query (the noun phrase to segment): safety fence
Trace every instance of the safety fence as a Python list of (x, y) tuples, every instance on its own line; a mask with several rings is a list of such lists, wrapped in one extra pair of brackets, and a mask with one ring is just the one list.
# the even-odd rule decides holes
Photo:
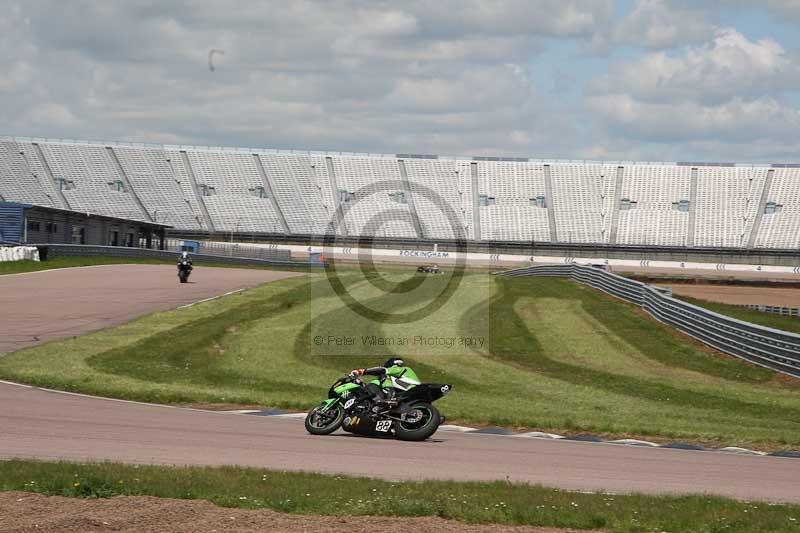
[[(279, 259), (280, 260), (291, 260), (291, 250), (287, 247), (281, 247), (277, 245), (273, 247), (262, 246), (258, 246), (250, 244), (219, 242), (201, 241), (199, 244), (199, 253), (204, 255), (236, 257), (269, 260)], [(178, 252), (182, 250), (182, 245), (187, 241), (174, 239), (166, 239), (166, 248)]]
[(599, 268), (574, 264), (562, 265), (544, 265), (527, 267), (496, 273), (501, 276), (546, 276), (569, 277), (579, 282), (640, 306), (656, 319), (671, 326), (720, 351), (795, 377), (800, 377), (800, 335), (738, 320), (674, 298), (655, 287), (608, 272)]
[(743, 304), (742, 307), (744, 307), (762, 312), (771, 314), (775, 314), (785, 316), (800, 317), (800, 308), (792, 307), (785, 307), (756, 304)]
[[(80, 245), (45, 244), (37, 246), (40, 256), (44, 261), (55, 257), (72, 256), (100, 256), (124, 258), (151, 258), (165, 260), (178, 260), (179, 252), (175, 251), (125, 247)], [(191, 254), (194, 264), (210, 263), (221, 264), (272, 266), (306, 268), (319, 268), (324, 267), (324, 263), (314, 263), (292, 260), (289, 250), (271, 250), (271, 258), (259, 258), (222, 255), (196, 254)]]

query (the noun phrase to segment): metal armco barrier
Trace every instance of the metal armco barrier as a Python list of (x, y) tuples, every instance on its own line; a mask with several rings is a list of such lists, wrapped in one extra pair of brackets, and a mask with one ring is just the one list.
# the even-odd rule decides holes
[[(107, 246), (73, 245), (47, 244), (45, 245), (37, 245), (41, 257), (48, 258), (67, 256), (100, 256), (134, 258), (152, 258), (177, 261), (180, 252), (150, 249)], [(274, 259), (260, 259), (245, 257), (209, 255), (203, 254), (192, 254), (193, 261), (199, 265), (206, 263), (247, 265), (274, 266), (306, 268), (323, 268), (325, 263), (318, 263), (299, 261), (291, 261), (289, 250), (271, 250), (271, 252), (277, 252)]]
[(735, 319), (676, 299), (649, 285), (613, 274), (600, 269), (587, 266), (573, 264), (569, 265), (545, 265), (528, 267), (495, 273), (502, 276), (548, 276), (569, 277), (579, 282), (638, 305), (659, 321), (667, 324), (720, 351), (795, 377), (800, 377), (800, 335), (779, 330)]
[[(288, 248), (272, 247), (256, 247), (251, 245), (238, 243), (206, 242), (200, 242), (199, 254), (211, 256), (231, 256), (243, 258), (274, 260), (291, 260), (291, 252)], [(182, 241), (172, 239), (168, 239), (166, 249), (180, 253)]]
[(784, 307), (754, 304), (745, 304), (741, 307), (744, 307), (766, 313), (779, 315), (800, 317), (800, 308), (790, 307)]

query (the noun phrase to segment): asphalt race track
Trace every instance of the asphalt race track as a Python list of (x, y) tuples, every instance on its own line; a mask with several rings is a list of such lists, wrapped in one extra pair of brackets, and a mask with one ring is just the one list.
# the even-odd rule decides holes
[(800, 460), (791, 458), (729, 455), (724, 453), (644, 448), (616, 445), (440, 431), (431, 442), (413, 443), (357, 437), (340, 432), (325, 437), (308, 436), (300, 420), (201, 411), (80, 396), (0, 383), (0, 457), (82, 461), (110, 460), (131, 463), (214, 465), (237, 465), (277, 469), (365, 475), (396, 480), (405, 479), (512, 480), (576, 490), (604, 490), (612, 492), (683, 493), (703, 492), (749, 500), (800, 502)]
[[(743, 456), (714, 452), (642, 447), (441, 431), (429, 442), (412, 443), (356, 437), (339, 432), (327, 437), (308, 436), (300, 420), (192, 410), (83, 396), (0, 382), (0, 458), (27, 458), (80, 461), (116, 461), (145, 464), (233, 465), (374, 476), (389, 479), (511, 480), (575, 490), (660, 493), (707, 493), (743, 499), (800, 503), (800, 459), (762, 456)], [(5, 345), (18, 347), (117, 324), (138, 316), (292, 274), (255, 270), (215, 269), (213, 281), (199, 268), (193, 285), (179, 286), (172, 267), (130, 265), (0, 277), (1, 312), (0, 329), (5, 340), (8, 331), (23, 332), (30, 336)], [(149, 290), (155, 282), (154, 269), (164, 269), (163, 294)], [(68, 310), (70, 319), (55, 330), (49, 320)], [(5, 328), (11, 309), (15, 311), (13, 329)]]
[(170, 309), (228, 292), (251, 287), (298, 274), (293, 272), (246, 269), (196, 267), (186, 285), (178, 282), (176, 267), (169, 265), (138, 265), (133, 264), (72, 268), (0, 276), (0, 354), (15, 351), (28, 346), (82, 334), (127, 322), (139, 316)]

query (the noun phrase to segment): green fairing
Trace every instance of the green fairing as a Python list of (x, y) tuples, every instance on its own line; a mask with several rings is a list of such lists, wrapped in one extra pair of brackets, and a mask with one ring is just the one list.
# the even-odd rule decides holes
[(335, 388), (334, 390), (337, 394), (342, 395), (348, 391), (359, 388), (359, 385), (356, 383), (345, 383)]
[(337, 398), (333, 398), (331, 399), (327, 399), (323, 401), (323, 406), (322, 412), (326, 411), (330, 408), (332, 404), (338, 401), (338, 399)]

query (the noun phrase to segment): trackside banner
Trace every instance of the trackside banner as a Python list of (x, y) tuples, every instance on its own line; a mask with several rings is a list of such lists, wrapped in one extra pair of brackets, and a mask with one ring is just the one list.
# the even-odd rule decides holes
[(39, 254), (37, 247), (18, 246), (14, 247), (0, 247), (0, 262), (6, 262), (26, 260), (40, 261)]

